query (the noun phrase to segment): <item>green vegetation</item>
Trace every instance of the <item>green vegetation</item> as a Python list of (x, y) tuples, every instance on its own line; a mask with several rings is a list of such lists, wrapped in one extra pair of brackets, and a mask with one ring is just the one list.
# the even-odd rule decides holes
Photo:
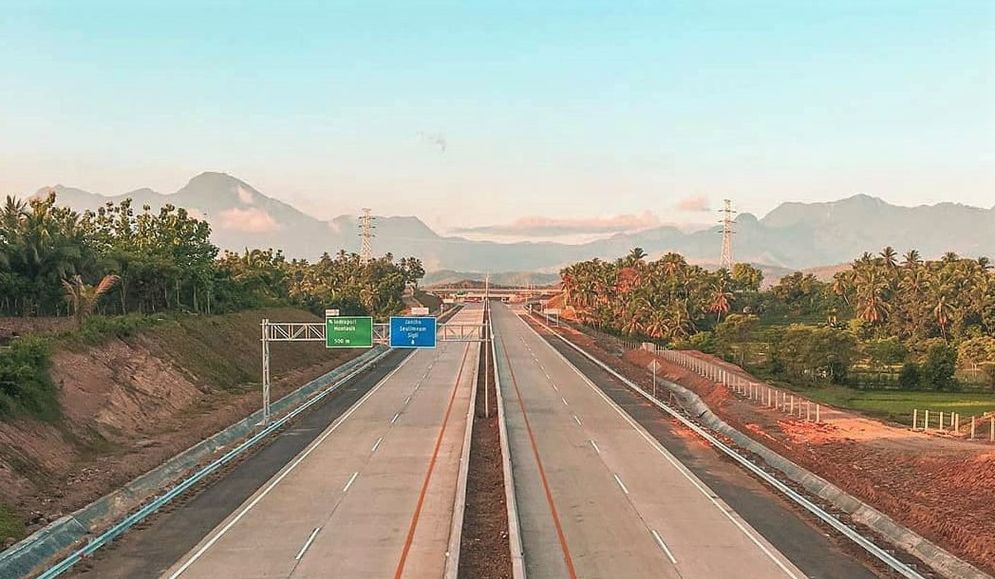
[[(153, 213), (148, 206), (136, 213), (128, 200), (81, 214), (57, 205), (54, 193), (25, 202), (8, 196), (0, 211), (0, 316), (74, 315), (76, 330), (59, 336), (19, 338), (0, 348), (0, 416), (28, 415), (51, 421), (59, 415), (56, 390), (48, 378), (48, 353), (54, 340), (71, 347), (93, 345), (113, 336), (123, 337), (165, 319), (180, 319), (187, 314), (215, 314), (267, 307), (290, 306), (320, 314), (325, 308), (338, 308), (345, 314), (362, 314), (384, 319), (403, 310), (402, 294), (426, 274), (418, 258), (408, 257), (395, 261), (391, 254), (363, 263), (357, 255), (340, 251), (333, 256), (327, 253), (314, 262), (286, 259), (279, 251), (254, 249), (239, 254), (219, 251), (210, 241), (210, 226), (182, 209), (168, 205)], [(232, 368), (214, 373), (218, 377)]]
[(12, 538), (18, 541), (26, 535), (26, 529), (24, 523), (15, 514), (10, 508), (0, 503), (0, 542), (4, 541), (8, 538)]
[(210, 226), (182, 209), (167, 205), (156, 214), (147, 207), (137, 214), (128, 200), (81, 214), (58, 206), (54, 193), (27, 203), (9, 196), (0, 211), (0, 315), (76, 315), (80, 324), (89, 313), (115, 314), (177, 312), (220, 313), (273, 305), (296, 305), (319, 313), (326, 308), (338, 308), (345, 313), (365, 313), (382, 319), (401, 310), (403, 290), (425, 276), (418, 258), (403, 258), (396, 262), (390, 254), (363, 264), (358, 255), (340, 251), (334, 257), (326, 253), (318, 261), (287, 260), (279, 251), (255, 249), (239, 254), (219, 251), (209, 240)]
[(965, 416), (980, 415), (987, 412), (995, 411), (995, 400), (990, 394), (984, 393), (882, 390), (860, 390), (838, 385), (830, 385), (823, 387), (803, 390), (805, 396), (813, 400), (842, 408), (854, 409), (868, 415), (904, 424), (911, 425), (913, 410), (918, 408), (920, 415), (918, 420), (923, 421), (923, 410), (928, 409), (932, 412), (955, 412)]
[[(924, 261), (914, 249), (900, 259), (890, 246), (876, 256), (865, 254), (827, 283), (800, 272), (785, 277), (767, 291), (760, 291), (761, 273), (749, 264), (737, 264), (730, 270), (707, 271), (672, 252), (650, 263), (640, 248), (615, 261), (589, 260), (561, 270), (566, 302), (581, 321), (614, 334), (719, 354), (761, 375), (807, 387), (825, 387), (824, 392), (851, 392), (827, 387), (831, 384), (880, 389), (957, 390), (966, 386), (995, 389), (995, 275), (987, 258), (969, 259), (950, 253), (935, 261)], [(854, 391), (854, 398), (867, 395)]]
[(48, 376), (50, 340), (42, 337), (33, 336), (20, 339), (5, 347), (0, 347), (0, 416), (12, 416), (23, 413), (46, 421), (56, 420), (60, 413), (56, 395), (56, 388)]

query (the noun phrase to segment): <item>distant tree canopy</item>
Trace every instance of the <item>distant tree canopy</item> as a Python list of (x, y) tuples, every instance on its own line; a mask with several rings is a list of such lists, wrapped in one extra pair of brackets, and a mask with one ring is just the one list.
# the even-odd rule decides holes
[(69, 313), (65, 295), (68, 287), (85, 288), (114, 275), (114, 286), (105, 289), (97, 307), (103, 313), (145, 313), (165, 311), (222, 312), (275, 304), (297, 305), (318, 312), (331, 306), (350, 313), (366, 313), (382, 318), (401, 311), (404, 287), (417, 284), (425, 272), (418, 258), (406, 257), (395, 263), (390, 254), (362, 265), (358, 256), (341, 251), (333, 257), (326, 254), (312, 264), (305, 260), (287, 260), (278, 250), (247, 249), (241, 253), (224, 252), (219, 258), (219, 249), (210, 242), (210, 225), (169, 204), (155, 213), (147, 207), (136, 213), (129, 199), (81, 214), (57, 205), (54, 193), (25, 202), (8, 196), (0, 212), (0, 313), (7, 315), (59, 315)]
[(761, 291), (762, 273), (750, 264), (735, 264), (731, 270), (709, 271), (689, 263), (679, 254), (669, 253), (651, 262), (639, 248), (614, 261), (595, 259), (574, 264), (561, 271), (567, 306), (573, 308), (580, 320), (602, 330), (718, 352), (743, 363), (763, 349), (766, 359), (780, 372), (806, 379), (844, 380), (853, 365), (860, 363), (870, 369), (899, 368), (907, 361), (922, 365), (905, 369), (906, 382), (921, 378), (924, 385), (940, 388), (952, 386), (951, 358), (989, 375), (995, 387), (995, 276), (988, 258), (968, 259), (949, 253), (934, 261), (924, 261), (914, 249), (900, 258), (890, 246), (876, 256), (866, 253), (827, 283), (800, 271), (784, 277), (767, 290)]

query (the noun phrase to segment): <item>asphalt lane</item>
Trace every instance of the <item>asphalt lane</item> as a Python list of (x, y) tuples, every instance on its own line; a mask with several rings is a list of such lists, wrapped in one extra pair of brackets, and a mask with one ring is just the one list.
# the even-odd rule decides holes
[[(307, 448), (178, 561), (162, 576), (191, 578), (242, 577), (246, 578), (301, 577), (440, 577), (445, 567), (456, 487), (479, 344), (442, 342), (437, 349), (416, 351), (395, 372), (372, 389)], [(452, 323), (480, 322), (481, 308), (467, 308), (457, 314)]]
[(498, 350), (497, 359), (508, 424), (512, 464), (528, 573), (535, 577), (804, 577), (803, 573), (719, 497), (583, 376), (506, 306), (495, 306), (492, 311)]
[(399, 350), (390, 353), (374, 367), (342, 385), (324, 401), (305, 414), (263, 446), (195, 491), (165, 507), (149, 519), (71, 570), (68, 576), (119, 579), (158, 576), (192, 548), (325, 430), (411, 353)]
[[(867, 565), (864, 552), (845, 539), (827, 532), (785, 499), (745, 472), (737, 465), (681, 427), (657, 408), (614, 377), (555, 337), (549, 336), (550, 344), (565, 357), (717, 495), (807, 576), (825, 579), (871, 579), (879, 574)], [(545, 337), (549, 333), (539, 328)]]

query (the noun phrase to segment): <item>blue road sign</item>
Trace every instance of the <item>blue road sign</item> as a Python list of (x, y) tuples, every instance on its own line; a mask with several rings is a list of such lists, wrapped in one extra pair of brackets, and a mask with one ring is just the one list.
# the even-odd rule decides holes
[(437, 325), (435, 317), (427, 316), (419, 316), (415, 317), (390, 317), (390, 347), (395, 348), (435, 348), (437, 341)]

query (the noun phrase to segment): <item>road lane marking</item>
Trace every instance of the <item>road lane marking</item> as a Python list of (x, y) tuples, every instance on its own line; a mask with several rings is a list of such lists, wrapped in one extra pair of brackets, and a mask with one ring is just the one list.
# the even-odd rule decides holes
[(415, 509), (409, 527), (407, 535), (395, 573), (395, 579), (400, 579), (403, 575), (406, 560), (412, 545), (415, 533), (431, 479), (435, 467), (451, 413), (466, 363), (471, 343), (467, 343), (464, 349), (463, 355), (442, 423), (421, 489)]
[(375, 453), (379, 447), (383, 440), (383, 439), (382, 435), (375, 443), (371, 449), (371, 453)]
[(615, 480), (621, 488), (623, 492), (628, 496), (629, 492), (627, 488), (621, 479), (618, 474), (614, 473), (611, 475), (613, 476)]
[(398, 418), (400, 414), (400, 412), (399, 412), (395, 414), (390, 421), (390, 424), (394, 424)]
[(573, 420), (579, 425), (577, 426), (582, 426), (582, 424), (579, 418), (575, 415), (573, 415)]
[(407, 396), (404, 402), (404, 406), (407, 406), (410, 401), (412, 397), (410, 394), (409, 396)]
[(569, 404), (564, 397), (561, 397), (561, 399), (564, 405), (569, 406)]
[(358, 476), (359, 472), (357, 471), (358, 472), (354, 472), (344, 487), (342, 491), (344, 493), (348, 492), (349, 489)]
[(593, 439), (589, 441), (591, 445), (598, 454), (600, 455), (601, 453), (600, 449), (595, 441)]
[(308, 548), (310, 547), (316, 536), (320, 530), (320, 527), (315, 527), (304, 544), (300, 550), (297, 554), (295, 558), (296, 561), (300, 561), (303, 557)]
[(233, 527), (252, 509), (264, 498), (287, 476), (298, 466), (346, 420), (354, 413), (414, 356), (409, 355), (369, 391), (293, 461), (269, 483), (263, 491), (254, 498), (233, 518), (199, 549), (178, 569), (168, 579), (175, 579), (183, 573), (201, 557), (225, 534)]
[(672, 563), (672, 564), (676, 565), (677, 561), (668, 547), (660, 535), (655, 529), (651, 529), (651, 532), (655, 540), (660, 547), (665, 553), (668, 558)]
[(502, 335), (498, 335), (504, 355), (520, 407), (533, 453), (538, 469), (543, 488), (550, 510), (559, 543), (562, 551), (568, 574), (571, 579), (578, 579), (558, 513), (548, 482), (528, 416), (514, 370), (512, 366), (506, 345)]

